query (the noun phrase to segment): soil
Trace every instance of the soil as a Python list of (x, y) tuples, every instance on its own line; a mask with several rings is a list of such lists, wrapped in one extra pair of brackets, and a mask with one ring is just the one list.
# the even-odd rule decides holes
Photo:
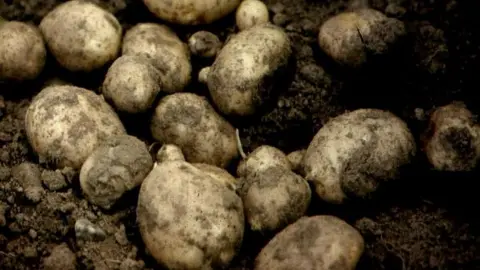
[[(420, 138), (431, 110), (454, 100), (464, 101), (472, 112), (478, 114), (480, 110), (477, 97), (480, 29), (475, 22), (479, 5), (478, 1), (431, 0), (427, 1), (401, 0), (370, 0), (370, 6), (405, 22), (408, 34), (406, 42), (379, 67), (357, 72), (345, 71), (335, 66), (320, 50), (317, 44), (317, 35), (320, 24), (335, 13), (366, 1), (300, 0), (267, 0), (272, 20), (285, 28), (294, 42), (296, 65), (291, 73), (293, 79), (277, 101), (259, 115), (246, 121), (231, 120), (240, 130), (242, 143), (247, 152), (262, 144), (270, 144), (288, 152), (306, 147), (315, 133), (328, 119), (347, 110), (368, 107), (388, 109), (404, 119), (416, 137)], [(70, 170), (58, 171), (38, 164), (38, 159), (28, 144), (24, 129), (24, 114), (33, 95), (50, 79), (59, 78), (93, 90), (99, 89), (105, 70), (90, 74), (72, 74), (60, 69), (50, 57), (45, 71), (38, 80), (18, 85), (0, 84), (0, 238), (0, 269), (159, 269), (145, 251), (137, 229), (135, 211), (137, 189), (128, 194), (111, 210), (104, 211), (86, 202), (79, 187), (77, 172)], [(480, 226), (477, 216), (478, 195), (474, 185), (479, 176), (477, 171), (466, 174), (446, 174), (432, 171), (421, 152), (410, 171), (390, 190), (371, 201), (342, 206), (331, 206), (314, 199), (309, 214), (332, 214), (342, 218), (359, 229), (365, 238), (366, 248), (357, 269), (480, 269)], [(30, 21), (37, 24), (45, 14), (61, 1), (57, 0), (0, 0), (0, 14), (4, 19)], [(157, 21), (138, 0), (95, 1), (115, 14), (126, 29), (140, 21)], [(247, 231), (242, 250), (230, 269), (251, 269), (255, 257), (271, 236), (253, 234)], [(217, 33), (222, 40), (235, 30), (233, 15), (205, 27), (173, 27), (184, 41), (196, 30), (203, 29)], [(101, 241), (81, 241), (74, 228), (75, 221), (82, 218), (87, 219), (101, 229)], [(152, 144), (153, 140), (148, 136), (148, 123), (122, 116), (130, 133)], [(205, 86), (195, 83), (187, 90), (206, 94)], [(210, 63), (194, 58), (194, 73)]]

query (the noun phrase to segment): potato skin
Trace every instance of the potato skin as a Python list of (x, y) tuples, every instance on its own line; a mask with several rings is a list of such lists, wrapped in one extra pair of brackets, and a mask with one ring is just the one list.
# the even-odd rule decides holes
[(208, 102), (206, 98), (190, 93), (176, 93), (167, 96), (161, 99), (155, 110), (151, 123), (151, 129), (152, 135), (155, 139), (164, 144), (174, 144), (181, 148), (186, 160), (193, 163), (204, 163), (213, 165), (224, 168), (228, 166), (232, 160), (238, 157), (238, 151), (236, 143), (235, 129), (224, 118), (220, 116)]
[(19, 81), (35, 79), (42, 71), (45, 65), (47, 53), (42, 35), (40, 31), (37, 27), (21, 22), (11, 21), (9, 22), (0, 23), (0, 80), (14, 80)]
[(35, 97), (27, 110), (25, 118), (26, 135), (34, 151), (38, 154), (41, 161), (55, 162), (58, 167), (71, 167), (79, 170), (83, 163), (102, 141), (117, 135), (126, 134), (125, 128), (115, 112), (101, 97), (86, 89), (73, 86), (65, 85), (63, 86), (52, 86), (45, 88)]
[(267, 6), (262, 1), (258, 0), (243, 0), (237, 9), (235, 16), (236, 20), (236, 25), (240, 31), (245, 30), (252, 27), (252, 26), (269, 22), (269, 14)]
[(49, 49), (59, 63), (65, 68), (71, 71), (79, 71), (88, 72), (101, 67), (116, 58), (120, 50), (122, 34), (122, 28), (119, 22), (111, 13), (92, 3), (84, 1), (72, 0), (59, 5), (52, 10), (44, 17), (39, 26), (44, 36)]
[(221, 112), (227, 115), (245, 116), (254, 114), (256, 111), (273, 92), (276, 85), (277, 77), (282, 76), (285, 72), (289, 63), (292, 51), (290, 39), (281, 28), (268, 23), (261, 25), (257, 25), (241, 32), (232, 37), (221, 50), (213, 64), (208, 75), (208, 87), (213, 100), (216, 105)]
[(187, 25), (192, 25), (209, 24), (225, 16), (234, 11), (234, 10), (242, 0), (177, 0), (173, 1), (167, 0), (142, 0), (148, 9), (159, 18), (167, 21), (171, 23)]
[(358, 197), (363, 198), (371, 196), (381, 183), (390, 180), (396, 179), (401, 167), (409, 163), (416, 152), (416, 147), (414, 139), (407, 126), (401, 119), (389, 112), (376, 109), (359, 109), (333, 118), (318, 131), (306, 151), (302, 164), (306, 179), (315, 185), (317, 194), (324, 200), (331, 203), (343, 203), (347, 197)]
[(240, 198), (226, 181), (218, 181), (202, 170), (184, 161), (168, 161), (157, 164), (141, 185), (137, 210), (137, 215), (140, 232), (144, 242), (151, 255), (161, 264), (171, 270), (223, 269), (228, 265), (240, 247), (243, 239), (244, 227), (244, 221), (243, 206)]
[(287, 227), (275, 236), (262, 250), (255, 260), (255, 270), (269, 270), (273, 269), (278, 270), (305, 269), (329, 269), (354, 270), (364, 250), (364, 241), (362, 236), (356, 229), (337, 217), (332, 216), (320, 215), (321, 216), (304, 217)]
[(291, 169), (291, 165), (285, 154), (280, 150), (274, 147), (267, 145), (263, 145), (258, 147), (243, 160), (242, 160), (237, 168), (237, 176), (241, 177), (256, 173), (258, 171), (264, 170), (270, 167), (282, 167), (287, 169)]

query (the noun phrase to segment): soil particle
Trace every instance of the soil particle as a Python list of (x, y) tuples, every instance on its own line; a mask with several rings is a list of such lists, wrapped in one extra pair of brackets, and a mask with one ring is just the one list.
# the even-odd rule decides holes
[(44, 270), (76, 270), (76, 259), (75, 255), (66, 244), (61, 244), (54, 247), (51, 251), (50, 256), (46, 257), (43, 263)]

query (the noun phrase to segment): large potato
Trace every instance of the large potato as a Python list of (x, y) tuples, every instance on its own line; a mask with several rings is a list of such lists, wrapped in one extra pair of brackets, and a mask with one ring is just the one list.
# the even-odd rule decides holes
[(322, 216), (304, 217), (287, 227), (273, 238), (262, 250), (255, 260), (255, 270), (281, 270), (304, 269), (327, 270), (354, 270), (364, 250), (364, 241), (362, 236), (356, 229), (337, 217), (324, 215)]
[(234, 11), (241, 1), (242, 0), (177, 0), (173, 1), (169, 0), (143, 0), (148, 9), (159, 18), (172, 23), (190, 25), (209, 24), (225, 16)]
[(306, 179), (310, 181), (315, 185), (317, 194), (324, 200), (331, 203), (342, 203), (347, 197), (369, 197), (383, 182), (397, 178), (402, 167), (410, 162), (416, 151), (415, 141), (406, 124), (399, 118), (389, 112), (375, 109), (359, 109), (333, 118), (318, 131), (306, 151), (302, 164)]
[(289, 62), (292, 50), (290, 41), (286, 33), (280, 28), (268, 23), (254, 26), (235, 35), (229, 40), (219, 53), (208, 74), (208, 87), (213, 100), (221, 112), (228, 115), (244, 116), (253, 114), (273, 93), (278, 84), (275, 83), (284, 73)]
[(126, 32), (123, 40), (122, 55), (142, 55), (151, 59), (153, 64), (161, 72), (162, 86), (162, 90), (168, 93), (178, 92), (183, 90), (190, 82), (192, 69), (190, 61), (190, 52), (187, 44), (183, 43), (175, 33), (167, 26), (154, 23), (139, 23)]
[(58, 5), (44, 17), (39, 26), (44, 36), (49, 49), (58, 62), (65, 68), (72, 71), (81, 71), (88, 72), (101, 67), (116, 58), (120, 50), (122, 34), (122, 28), (119, 22), (112, 14), (98, 6), (87, 1), (82, 1), (74, 0)]
[(54, 162), (59, 167), (70, 167), (79, 169), (87, 158), (97, 147), (101, 141), (126, 133), (124, 126), (114, 111), (100, 96), (89, 90), (73, 86), (65, 85), (61, 86), (52, 86), (45, 88), (34, 98), (25, 115), (26, 134), (33, 149), (38, 155), (42, 162)]
[[(137, 217), (142, 238), (149, 252), (157, 261), (168, 269), (175, 270), (222, 269), (228, 266), (240, 247), (243, 239), (244, 229), (244, 218), (242, 201), (230, 184), (233, 177), (223, 170), (207, 165), (197, 167), (184, 161), (165, 161), (157, 165), (150, 173), (143, 182), (140, 191), (137, 212)], [(221, 175), (228, 175), (225, 179)]]
[(205, 163), (222, 167), (228, 166), (232, 160), (238, 157), (238, 153), (235, 130), (225, 119), (220, 116), (208, 102), (206, 98), (200, 96), (192, 93), (176, 93), (167, 96), (162, 99), (157, 106), (151, 122), (151, 129), (152, 135), (155, 139), (164, 144), (173, 144), (180, 147), (187, 161), (194, 163)]

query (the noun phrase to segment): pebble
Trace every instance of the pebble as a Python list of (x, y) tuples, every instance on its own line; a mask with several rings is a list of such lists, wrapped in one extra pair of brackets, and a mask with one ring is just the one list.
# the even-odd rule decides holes
[(41, 175), (39, 167), (35, 164), (27, 162), (25, 162), (13, 168), (12, 172), (12, 176), (21, 184), (25, 197), (34, 203), (39, 203), (44, 195), (45, 191), (42, 186), (41, 179)]
[(30, 229), (29, 231), (29, 235), (32, 239), (36, 239), (38, 235), (36, 231), (34, 229)]
[(25, 258), (34, 258), (38, 257), (38, 253), (36, 248), (31, 246), (26, 246), (28, 247), (25, 247), (23, 251), (23, 256), (24, 254)]
[(64, 188), (68, 186), (67, 181), (66, 183), (65, 177), (60, 170), (54, 170), (56, 171), (48, 170), (44, 170), (41, 175), (41, 178), (43, 183), (48, 189), (52, 191), (56, 191)]
[(119, 229), (115, 234), (115, 239), (117, 242), (119, 244), (123, 246), (129, 245), (128, 244), (129, 242), (126, 233), (125, 228), (126, 227), (122, 224)]
[(106, 234), (105, 233), (102, 229), (95, 225), (93, 223), (86, 219), (78, 219), (75, 224), (75, 232), (77, 240), (84, 241), (95, 241), (97, 242), (102, 241), (106, 238)]

